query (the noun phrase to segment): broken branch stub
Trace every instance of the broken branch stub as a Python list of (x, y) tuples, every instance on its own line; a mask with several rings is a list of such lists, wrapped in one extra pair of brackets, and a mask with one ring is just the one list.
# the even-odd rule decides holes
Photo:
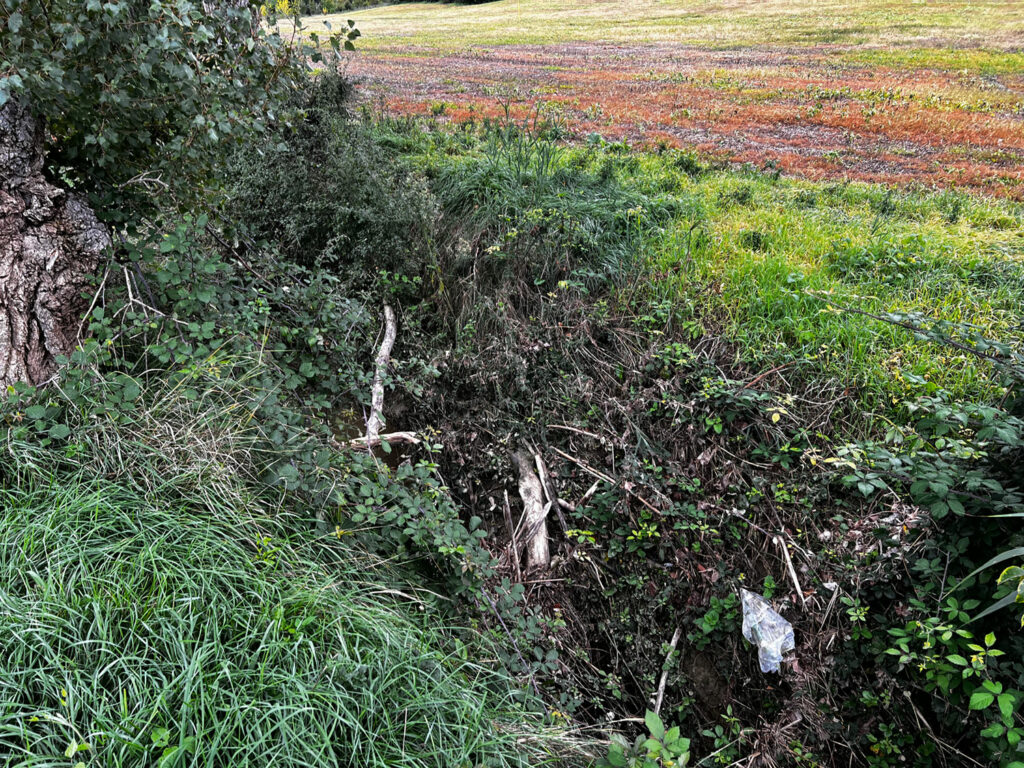
[(540, 480), (534, 470), (534, 463), (531, 455), (524, 452), (514, 452), (511, 457), (519, 476), (519, 490), (524, 506), (526, 536), (525, 541), (527, 552), (527, 568), (531, 571), (549, 568), (550, 563), (550, 554), (546, 522), (546, 518), (552, 504), (544, 504), (544, 491)]

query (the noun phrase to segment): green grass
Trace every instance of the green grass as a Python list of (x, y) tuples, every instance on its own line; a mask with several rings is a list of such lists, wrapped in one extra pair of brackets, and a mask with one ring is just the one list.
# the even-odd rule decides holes
[[(723, 318), (725, 332), (747, 358), (768, 363), (786, 362), (834, 378), (862, 391), (867, 403), (898, 399), (928, 384), (912, 385), (908, 373), (960, 396), (988, 399), (1002, 395), (989, 368), (969, 355), (915, 340), (910, 333), (868, 318), (835, 311), (827, 302), (872, 313), (917, 312), (934, 318), (976, 324), (983, 334), (1002, 340), (1022, 342), (1020, 307), (1024, 305), (1024, 211), (1021, 206), (957, 193), (895, 192), (873, 184), (840, 185), (775, 179), (761, 174), (711, 173), (695, 179), (681, 173), (662, 157), (648, 156), (634, 177), (641, 186), (669, 187), (694, 213), (679, 220), (650, 245), (647, 256), (650, 271), (660, 275), (655, 288), (665, 296), (696, 301), (711, 315)], [(693, 223), (700, 223), (695, 241), (688, 233)]]
[[(991, 0), (979, 3), (953, 2), (931, 3), (879, 0), (855, 3), (811, 0), (772, 0), (768, 2), (702, 3), (695, 0), (646, 0), (639, 2), (584, 0), (568, 3), (557, 0), (503, 0), (472, 6), (425, 4), (401, 4), (332, 15), (308, 17), (304, 22), (311, 30), (323, 30), (326, 21), (337, 27), (351, 17), (363, 33), (359, 47), (368, 50), (386, 50), (407, 44), (445, 50), (505, 44), (553, 44), (574, 41), (611, 42), (620, 44), (670, 42), (722, 48), (749, 45), (819, 45), (911, 47), (935, 51), (934, 62), (945, 62), (949, 57), (942, 47), (954, 41), (997, 51), (1019, 45), (1024, 10), (1017, 4)], [(989, 60), (967, 55), (955, 56), (955, 68), (987, 66)], [(898, 49), (891, 61), (898, 64)]]
[[(1024, 344), (1020, 313), (1024, 298), (1024, 205), (956, 192), (898, 191), (871, 184), (798, 181), (755, 170), (707, 170), (689, 153), (673, 151), (626, 154), (617, 146), (548, 149), (525, 161), (526, 171), (514, 179), (480, 170), (492, 167), (495, 149), (486, 139), (475, 145), (463, 133), (446, 139), (443, 133), (407, 147), (430, 171), (437, 194), (456, 220), (513, 220), (515, 238), (523, 238), (514, 212), (534, 210), (545, 214), (536, 221), (564, 221), (557, 232), (590, 231), (596, 221), (624, 223), (618, 228), (604, 222), (601, 238), (588, 241), (575, 258), (575, 276), (612, 275), (616, 282), (635, 271), (645, 300), (670, 303), (733, 343), (739, 356), (760, 369), (782, 364), (809, 380), (830, 379), (855, 393), (865, 408), (886, 410), (908, 398), (941, 387), (957, 397), (994, 401), (1004, 394), (997, 376), (988, 364), (967, 353), (916, 339), (912, 333), (866, 316), (839, 311), (836, 306), (876, 314), (898, 312), (975, 325), (986, 337)], [(537, 271), (539, 250), (528, 250), (536, 282), (557, 296), (556, 277)], [(626, 312), (642, 312), (632, 281), (622, 296)], [(610, 202), (611, 210), (592, 222), (589, 212)], [(496, 237), (492, 261), (504, 252), (506, 238)], [(542, 237), (551, 247), (562, 247), (550, 232)]]
[(315, 534), (314, 521), (299, 513), (287, 494), (256, 490), (252, 424), (213, 377), (202, 382), (197, 401), (167, 389), (150, 396), (131, 422), (117, 424), (102, 418), (75, 425), (74, 438), (62, 452), (31, 442), (8, 441), (1, 463), (5, 479), (0, 495), (0, 651), (6, 660), (0, 680), (0, 751), (7, 766), (185, 766), (424, 766), (521, 766), (541, 764), (550, 745), (539, 724), (514, 703), (515, 685), (486, 662), (486, 646), (461, 646), (435, 610), (397, 583), (393, 572), (344, 540)]

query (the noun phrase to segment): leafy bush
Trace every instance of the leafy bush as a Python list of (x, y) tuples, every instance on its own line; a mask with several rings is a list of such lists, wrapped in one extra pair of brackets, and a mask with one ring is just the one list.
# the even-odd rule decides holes
[(248, 144), (236, 156), (228, 175), (233, 181), (228, 210), (230, 219), (256, 236), (274, 243), (288, 259), (305, 267), (322, 266), (340, 272), (343, 267), (348, 280), (357, 282), (375, 269), (411, 268), (425, 260), (434, 218), (431, 202), (421, 181), (401, 167), (394, 156), (375, 141), (364, 125), (354, 120), (345, 108), (352, 86), (336, 75), (323, 74), (310, 85), (309, 93), (296, 103), (304, 117), (292, 128), (284, 128), (265, 141)]
[(133, 210), (151, 211), (166, 193), (184, 204), (196, 200), (209, 187), (216, 187), (225, 146), (263, 130), (281, 117), (282, 100), (306, 80), (301, 51), (256, 21), (254, 2), (231, 3), (214, 10), (205, 3), (138, 0), (40, 3), (33, 0), (5, 0), (0, 5), (0, 104), (11, 98), (27, 99), (35, 114), (45, 120), (50, 164), (94, 194), (94, 207), (103, 216), (113, 220)]

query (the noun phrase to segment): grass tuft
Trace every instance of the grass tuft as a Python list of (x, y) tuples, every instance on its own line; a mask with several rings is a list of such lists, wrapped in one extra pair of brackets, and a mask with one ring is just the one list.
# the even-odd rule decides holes
[[(7, 479), (0, 495), (0, 651), (7, 660), (0, 681), (0, 751), (11, 768), (60, 765), (170, 766), (521, 766), (539, 764), (549, 746), (540, 727), (516, 703), (515, 684), (459, 644), (434, 610), (397, 588), (390, 570), (344, 540), (315, 534), (312, 522), (284, 491), (268, 491), (247, 480), (260, 474), (245, 449), (252, 428), (244, 412), (212, 384), (195, 400), (172, 388), (149, 394), (135, 424), (83, 423), (53, 471), (45, 471), (47, 448), (11, 440), (0, 463)], [(162, 453), (149, 450), (159, 433)]]

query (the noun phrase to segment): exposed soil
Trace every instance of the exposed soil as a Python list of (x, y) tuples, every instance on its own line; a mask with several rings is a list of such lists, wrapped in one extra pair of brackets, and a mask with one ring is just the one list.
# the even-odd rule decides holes
[(427, 113), (455, 122), (503, 115), (507, 104), (517, 116), (542, 103), (548, 116), (562, 121), (576, 139), (596, 132), (609, 140), (626, 140), (637, 144), (689, 147), (739, 163), (773, 163), (785, 173), (812, 178), (963, 187), (1024, 200), (1024, 74), (984, 75), (926, 69), (886, 69), (854, 65), (842, 60), (843, 47), (712, 50), (672, 44), (624, 45), (569, 43), (556, 45), (475, 47), (453, 55), (420, 48), (398, 48), (385, 53), (358, 53), (348, 71), (364, 83), (364, 90), (396, 112)]

